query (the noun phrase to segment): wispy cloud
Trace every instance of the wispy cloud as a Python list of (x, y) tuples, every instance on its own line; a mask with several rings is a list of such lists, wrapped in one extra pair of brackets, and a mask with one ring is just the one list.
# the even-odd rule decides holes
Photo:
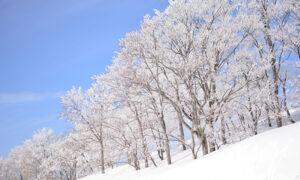
[(0, 93), (0, 104), (9, 104), (26, 103), (40, 101), (48, 99), (56, 98), (60, 97), (63, 93), (59, 92), (55, 92), (53, 93)]

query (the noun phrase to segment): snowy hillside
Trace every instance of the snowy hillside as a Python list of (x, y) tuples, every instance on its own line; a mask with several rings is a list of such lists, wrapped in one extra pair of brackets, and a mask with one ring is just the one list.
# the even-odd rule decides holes
[[(300, 180), (300, 54), (299, 48), (300, 0), (249, 0), (245, 1), (203, 0), (169, 0), (169, 5), (164, 9), (145, 15), (137, 29), (119, 36), (118, 50), (110, 63), (101, 74), (93, 74), (91, 86), (73, 86), (60, 97), (61, 109), (59, 117), (71, 124), (64, 134), (54, 134), (52, 129), (45, 128), (33, 133), (33, 137), (11, 150), (7, 158), (0, 158), (0, 180), (76, 180), (80, 178), (84, 180), (242, 180)], [(32, 121), (32, 125), (40, 120)], [(12, 125), (17, 121), (11, 121)]]
[(154, 167), (138, 171), (134, 171), (132, 167), (125, 165), (109, 171), (103, 175), (99, 174), (86, 177), (80, 180), (94, 180), (98, 179), (105, 180), (172, 180), (194, 178), (206, 180), (291, 180), (300, 180), (300, 123), (298, 123), (269, 131), (247, 139), (243, 141), (223, 148), (215, 152), (203, 157), (201, 157), (197, 160), (193, 160), (188, 151), (182, 152), (174, 156), (174, 164), (169, 166), (168, 165), (164, 165), (157, 168)]

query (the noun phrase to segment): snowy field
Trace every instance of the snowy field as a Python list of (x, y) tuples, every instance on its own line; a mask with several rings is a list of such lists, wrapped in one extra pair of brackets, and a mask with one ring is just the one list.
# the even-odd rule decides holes
[(108, 170), (106, 174), (98, 174), (89, 176), (81, 179), (82, 180), (164, 180), (183, 180), (193, 178), (204, 180), (300, 180), (300, 121), (298, 123), (269, 131), (247, 139), (238, 143), (225, 147), (215, 152), (193, 161), (189, 151), (181, 152), (173, 156), (173, 164), (169, 166), (167, 165), (160, 166), (157, 168), (153, 167), (136, 171), (131, 167), (127, 165), (118, 167), (112, 170)]

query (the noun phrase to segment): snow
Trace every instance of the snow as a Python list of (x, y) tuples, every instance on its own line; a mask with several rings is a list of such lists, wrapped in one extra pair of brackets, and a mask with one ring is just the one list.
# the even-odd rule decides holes
[(280, 128), (279, 128), (254, 136), (235, 144), (224, 147), (217, 151), (202, 157), (200, 157), (196, 160), (192, 160), (191, 154), (188, 150), (182, 152), (176, 153), (172, 156), (173, 164), (171, 165), (162, 164), (157, 168), (153, 167), (136, 171), (131, 167), (127, 165), (121, 166), (111, 170), (108, 170), (106, 174), (96, 174), (80, 179), (83, 180), (162, 180), (184, 180), (189, 178), (205, 180), (300, 180), (300, 122)]

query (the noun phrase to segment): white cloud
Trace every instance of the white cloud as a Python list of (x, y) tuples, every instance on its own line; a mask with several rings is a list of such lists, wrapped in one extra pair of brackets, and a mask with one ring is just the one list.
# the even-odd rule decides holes
[(55, 92), (57, 93), (0, 93), (0, 104), (8, 104), (25, 103), (32, 102), (41, 101), (46, 99), (57, 98), (63, 94), (59, 92)]

